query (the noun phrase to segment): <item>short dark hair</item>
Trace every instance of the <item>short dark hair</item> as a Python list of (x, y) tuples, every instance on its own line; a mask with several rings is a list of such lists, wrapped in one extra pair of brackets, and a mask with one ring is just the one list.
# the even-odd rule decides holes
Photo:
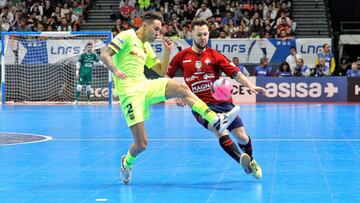
[(161, 13), (152, 11), (147, 13), (142, 17), (142, 22), (158, 20), (162, 22), (164, 21), (164, 19)]
[(196, 27), (194, 26), (199, 26), (208, 25), (208, 23), (205, 19), (197, 18), (198, 19), (194, 19), (192, 22), (192, 28)]
[(93, 43), (89, 42), (88, 42), (85, 47), (90, 46), (90, 45), (93, 46)]
[(265, 56), (263, 56), (260, 60), (260, 64), (263, 64), (265, 60), (267, 60), (269, 59)]

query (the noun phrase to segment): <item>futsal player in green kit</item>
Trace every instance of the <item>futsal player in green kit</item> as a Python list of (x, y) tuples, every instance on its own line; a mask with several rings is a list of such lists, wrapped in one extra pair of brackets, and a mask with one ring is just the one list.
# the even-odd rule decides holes
[(113, 74), (113, 79), (115, 86), (115, 92), (119, 97), (120, 102), (127, 124), (131, 131), (134, 139), (134, 142), (128, 151), (128, 153), (121, 158), (121, 179), (124, 183), (128, 183), (131, 179), (131, 168), (137, 156), (146, 149), (148, 141), (143, 121), (147, 120), (150, 114), (150, 105), (156, 103), (164, 101), (171, 98), (182, 98), (186, 103), (190, 107), (210, 123), (218, 132), (222, 133), (236, 117), (239, 111), (239, 107), (235, 107), (229, 112), (218, 114), (213, 111), (201, 100), (189, 90), (187, 86), (169, 78), (162, 78), (151, 80), (147, 79), (144, 74), (144, 66), (153, 70), (160, 75), (164, 75), (168, 66), (172, 44), (167, 38), (163, 39), (164, 48), (162, 62), (158, 59), (154, 51), (149, 44), (159, 37), (162, 26), (163, 16), (156, 12), (149, 12), (143, 16), (141, 26), (136, 32), (132, 29), (121, 32), (113, 39), (101, 53), (100, 57), (107, 67)]
[[(92, 52), (93, 44), (91, 43), (87, 43), (85, 47), (85, 52), (81, 54), (76, 64), (76, 78), (78, 78), (78, 83), (77, 87), (75, 103), (77, 104), (79, 101), (81, 93), (82, 87), (84, 85), (86, 85), (86, 90), (87, 102), (89, 105), (90, 99), (91, 89), (92, 75), (92, 71), (94, 63), (95, 62), (100, 63), (98, 64), (104, 65), (102, 61), (99, 60), (97, 55), (96, 54)], [(80, 76), (79, 74), (80, 71)]]

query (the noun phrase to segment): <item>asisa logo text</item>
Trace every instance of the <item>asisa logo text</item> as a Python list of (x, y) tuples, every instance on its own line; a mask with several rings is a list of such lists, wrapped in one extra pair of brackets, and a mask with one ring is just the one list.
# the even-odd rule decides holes
[(265, 85), (266, 91), (266, 96), (270, 98), (278, 97), (285, 98), (303, 98), (308, 97), (317, 98), (321, 97), (324, 93), (327, 98), (333, 97), (337, 92), (338, 94), (338, 87), (334, 86), (333, 83), (326, 83), (326, 86), (322, 87), (322, 84), (314, 82), (315, 83), (306, 84), (308, 83), (299, 82), (301, 83), (269, 83)]

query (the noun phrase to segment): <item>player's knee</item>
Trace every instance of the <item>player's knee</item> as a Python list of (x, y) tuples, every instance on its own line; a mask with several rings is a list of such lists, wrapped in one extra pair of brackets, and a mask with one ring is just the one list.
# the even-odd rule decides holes
[(77, 85), (77, 91), (81, 91), (82, 89), (82, 85)]
[(244, 144), (242, 143), (246, 144), (248, 140), (248, 136), (244, 128), (245, 127), (238, 127), (240, 128), (236, 128), (232, 130), (232, 134), (236, 136), (241, 144)]
[(182, 98), (188, 95), (190, 90), (186, 84), (179, 84), (178, 91), (178, 96)]
[(143, 140), (143, 141), (138, 142), (136, 147), (139, 153), (140, 152), (145, 151), (148, 145), (148, 141), (147, 140)]
[(91, 85), (87, 85), (86, 87), (86, 91), (91, 91)]

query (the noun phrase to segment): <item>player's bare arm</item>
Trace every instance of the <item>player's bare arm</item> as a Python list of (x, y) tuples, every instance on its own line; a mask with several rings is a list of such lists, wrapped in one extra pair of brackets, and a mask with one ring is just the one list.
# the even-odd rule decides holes
[(126, 74), (117, 69), (114, 64), (112, 60), (112, 56), (116, 54), (115, 53), (111, 48), (107, 47), (101, 52), (100, 58), (108, 69), (114, 74), (121, 79), (125, 79), (127, 77)]
[(173, 44), (167, 37), (164, 37), (162, 41), (163, 43), (164, 49), (162, 61), (163, 62), (159, 63), (152, 68), (153, 70), (161, 76), (165, 76), (170, 59), (170, 55)]
[(249, 88), (251, 92), (256, 93), (256, 94), (260, 92), (264, 93), (265, 91), (265, 89), (261, 87), (253, 85), (242, 72), (239, 71), (236, 76), (235, 79), (238, 82)]

